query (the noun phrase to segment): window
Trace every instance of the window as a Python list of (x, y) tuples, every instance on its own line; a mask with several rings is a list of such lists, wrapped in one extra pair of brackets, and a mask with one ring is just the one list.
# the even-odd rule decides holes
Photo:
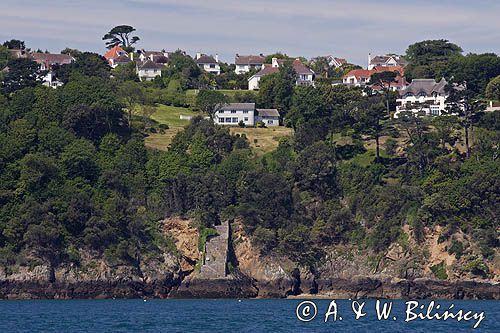
[(225, 118), (220, 118), (219, 121), (220, 123), (224, 123), (225, 122)]
[(217, 112), (220, 114), (223, 114), (224, 112), (225, 111), (221, 110)]
[(244, 110), (243, 112), (244, 114), (248, 114), (248, 110)]
[(226, 119), (226, 123), (231, 123), (231, 118), (224, 118)]
[(268, 120), (268, 124), (273, 124), (273, 120)]
[(238, 123), (238, 119), (239, 118), (235, 117), (233, 118), (232, 119), (233, 124), (234, 123)]
[(234, 114), (236, 113), (236, 110), (231, 110), (231, 113)]
[(215, 68), (215, 64), (210, 64), (210, 66), (209, 64), (210, 68)]
[(248, 121), (248, 117), (244, 117), (244, 121)]

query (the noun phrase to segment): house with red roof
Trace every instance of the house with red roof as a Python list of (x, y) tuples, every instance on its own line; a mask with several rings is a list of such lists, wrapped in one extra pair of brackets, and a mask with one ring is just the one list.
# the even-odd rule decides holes
[(352, 70), (346, 74), (343, 78), (343, 84), (356, 87), (360, 87), (371, 86), (375, 90), (382, 90), (382, 87), (376, 83), (372, 85), (370, 81), (372, 74), (379, 73), (388, 71), (393, 72), (397, 72), (398, 74), (393, 84), (391, 84), (391, 90), (396, 91), (401, 89), (406, 86), (406, 81), (404, 78), (404, 68), (400, 66), (381, 66), (379, 67), (375, 67), (370, 70), (362, 69), (358, 69)]
[(128, 53), (119, 46), (117, 45), (112, 48), (105, 53), (104, 56), (108, 62), (111, 67), (114, 68), (118, 66), (120, 64), (126, 62), (124, 58), (129, 58), (129, 62), (131, 60)]
[[(255, 90), (259, 89), (259, 83), (262, 77), (270, 74), (277, 73), (280, 67), (284, 64), (286, 60), (282, 59), (273, 58), (271, 64), (264, 64), (264, 66), (259, 72), (252, 76), (248, 80), (249, 85), (248, 90)], [(296, 72), (297, 76), (296, 84), (305, 86), (314, 85), (315, 73), (309, 68), (302, 63), (298, 57), (292, 62), (292, 66)]]

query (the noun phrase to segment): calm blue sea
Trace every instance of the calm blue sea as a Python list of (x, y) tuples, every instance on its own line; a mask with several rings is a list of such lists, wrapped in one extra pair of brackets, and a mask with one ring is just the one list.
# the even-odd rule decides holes
[[(384, 321), (377, 321), (374, 300), (368, 300), (363, 307), (364, 317), (355, 321), (350, 300), (337, 301), (337, 321), (333, 322), (333, 314), (328, 322), (324, 323), (324, 316), (330, 304), (330, 300), (314, 300), (317, 310), (316, 318), (308, 322), (302, 322), (297, 319), (296, 308), (304, 300), (146, 300), (77, 300), (59, 301), (55, 300), (9, 301), (0, 301), (0, 332), (185, 332), (371, 332), (496, 332), (500, 332), (500, 301), (436, 301), (440, 306), (440, 310), (447, 309), (453, 302), (455, 311), (462, 309), (469, 311), (484, 312), (485, 318), (476, 330), (471, 329), (475, 321), (457, 321), (417, 320), (405, 322), (406, 301), (393, 301), (393, 307), (389, 319)], [(309, 311), (300, 309), (298, 313), (312, 315), (313, 308), (312, 304)], [(430, 301), (422, 301), (421, 304), (428, 305)]]

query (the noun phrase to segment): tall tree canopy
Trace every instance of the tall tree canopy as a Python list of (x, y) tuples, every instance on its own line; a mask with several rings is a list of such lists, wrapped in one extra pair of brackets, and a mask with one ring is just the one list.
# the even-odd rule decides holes
[(137, 36), (130, 36), (136, 29), (131, 26), (125, 25), (119, 25), (110, 30), (108, 33), (103, 36), (102, 40), (106, 41), (106, 46), (110, 49), (118, 45), (120, 45), (125, 49), (131, 50), (133, 44), (134, 44), (141, 39)]
[(20, 40), (14, 39), (10, 39), (12, 40), (6, 41), (2, 45), (10, 49), (22, 49), (22, 50), (26, 48), (25, 46), (25, 42)]
[(435, 78), (441, 75), (445, 67), (448, 60), (454, 57), (461, 55), (462, 49), (457, 45), (452, 43), (447, 40), (441, 39), (443, 40), (428, 40), (416, 43), (409, 46), (406, 52), (406, 59), (410, 62), (405, 71), (407, 78)]

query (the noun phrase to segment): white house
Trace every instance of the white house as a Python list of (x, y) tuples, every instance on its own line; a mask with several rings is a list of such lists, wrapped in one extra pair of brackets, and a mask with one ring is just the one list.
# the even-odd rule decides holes
[(215, 58), (211, 56), (209, 56), (199, 53), (197, 53), (195, 60), (196, 63), (199, 67), (207, 72), (217, 75), (219, 75), (221, 72), (217, 54), (216, 53)]
[[(249, 78), (248, 81), (249, 86), (248, 90), (257, 90), (259, 86), (260, 79), (265, 76), (271, 74), (279, 72), (279, 67), (284, 64), (285, 60), (281, 59), (273, 58), (271, 64), (265, 64), (263, 68), (257, 73)], [(304, 86), (314, 85), (315, 72), (307, 67), (297, 58), (292, 62), (292, 66), (296, 72), (297, 76), (296, 84), (299, 85), (306, 85)]]
[(53, 71), (49, 71), (46, 75), (42, 77), (42, 85), (54, 88), (54, 89), (63, 85), (63, 82), (59, 81), (55, 75)]
[(371, 53), (369, 53), (368, 58), (368, 70), (372, 70), (376, 67), (391, 67), (398, 66), (405, 67), (408, 63), (402, 56), (394, 55), (380, 55), (372, 57)]
[(215, 114), (213, 118), (215, 123), (221, 125), (228, 125), (237, 126), (241, 121), (247, 126), (255, 126), (255, 103), (228, 103), (221, 107)]
[(272, 126), (279, 126), (280, 115), (277, 109), (256, 109), (255, 123), (260, 122), (269, 127)]
[(138, 62), (136, 67), (136, 71), (138, 76), (141, 81), (150, 81), (159, 76), (161, 77), (162, 73), (162, 68), (163, 70), (164, 66), (165, 65), (156, 63), (150, 60), (146, 60), (145, 62)]
[[(342, 82), (343, 84), (356, 87), (364, 87), (370, 85), (371, 76), (376, 73), (387, 72), (387, 71), (394, 72), (398, 72), (395, 82), (391, 84), (391, 90), (396, 91), (401, 89), (406, 86), (406, 82), (404, 78), (404, 68), (400, 66), (381, 66), (379, 67), (375, 67), (371, 70), (359, 69), (351, 70), (343, 77)], [(378, 87), (374, 87), (376, 91)]]
[(261, 54), (257, 56), (251, 55), (246, 56), (242, 55), (236, 54), (235, 59), (235, 74), (243, 74), (248, 72), (254, 69), (260, 70), (264, 67), (265, 55)]
[(448, 94), (445, 89), (447, 82), (444, 78), (437, 82), (433, 79), (415, 79), (405, 88), (399, 91), (400, 98), (396, 100), (396, 111), (394, 117), (397, 118), (401, 112), (408, 112), (419, 113), (427, 115), (441, 115), (446, 108), (446, 101)]

